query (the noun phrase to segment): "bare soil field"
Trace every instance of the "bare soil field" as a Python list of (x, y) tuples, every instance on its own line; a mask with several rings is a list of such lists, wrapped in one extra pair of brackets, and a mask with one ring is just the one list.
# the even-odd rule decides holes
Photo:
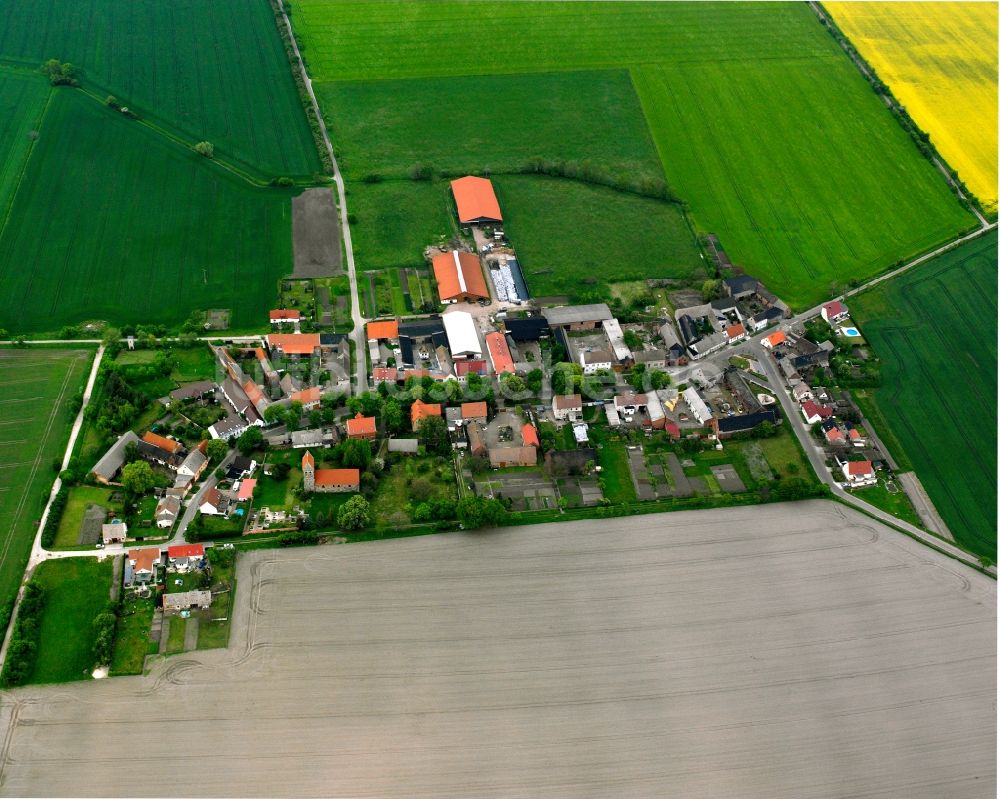
[(315, 278), (336, 276), (342, 272), (339, 221), (331, 190), (326, 188), (311, 188), (292, 199), (293, 221), (294, 278)]
[(157, 662), (150, 675), (6, 693), (0, 708), (0, 793), (7, 796), (114, 796), (545, 797), (906, 797), (985, 797), (995, 795), (996, 584), (836, 503), (814, 503), (689, 512), (250, 554), (240, 560), (238, 603), (229, 651), (187, 653)]

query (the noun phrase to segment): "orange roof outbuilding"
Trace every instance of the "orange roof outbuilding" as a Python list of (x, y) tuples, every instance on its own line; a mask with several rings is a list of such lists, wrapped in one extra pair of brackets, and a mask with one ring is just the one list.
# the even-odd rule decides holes
[(468, 402), (462, 403), (461, 408), (462, 417), (464, 420), (475, 419), (486, 419), (488, 414), (487, 403), (484, 401)]
[(317, 386), (313, 386), (290, 394), (290, 401), (295, 401), (300, 402), (304, 405), (313, 405), (321, 401), (321, 389)]
[(367, 340), (395, 339), (398, 338), (398, 320), (384, 320), (371, 322), (367, 323)]
[(459, 220), (463, 223), (482, 222), (502, 222), (502, 217), (499, 205), (491, 181), (487, 179), (473, 176), (467, 176), (451, 181), (451, 187), (458, 211)]
[(511, 353), (504, 334), (497, 332), (491, 332), (486, 335), (486, 342), (494, 370), (498, 374), (515, 372), (514, 364)]
[(269, 346), (278, 348), (286, 355), (312, 355), (315, 349), (320, 346), (320, 334), (316, 333), (304, 334), (296, 334), (271, 334), (267, 336)]
[(348, 438), (374, 438), (376, 435), (376, 421), (375, 417), (367, 417), (358, 412), (354, 418), (347, 420), (346, 427)]
[(164, 437), (152, 432), (146, 432), (142, 438), (144, 442), (167, 452), (174, 454), (178, 453), (182, 448), (182, 444), (178, 441)]
[(432, 263), (440, 297), (443, 302), (456, 301), (466, 299), (489, 299), (489, 294), (478, 256), (472, 253), (452, 250), (435, 256)]
[(533, 446), (538, 448), (541, 446), (536, 428), (530, 423), (525, 423), (522, 428), (522, 438), (524, 446)]

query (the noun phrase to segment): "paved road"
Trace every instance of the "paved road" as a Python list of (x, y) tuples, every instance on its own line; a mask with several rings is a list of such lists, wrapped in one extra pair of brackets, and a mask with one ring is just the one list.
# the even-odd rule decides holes
[[(156, 659), (148, 675), (6, 691), (0, 709), (0, 796), (290, 796), (439, 798), (694, 797), (973, 799), (996, 795), (996, 583), (840, 504), (813, 502), (685, 512), (451, 534), (347, 545), (252, 552), (240, 557), (230, 648)], [(136, 709), (155, 722), (155, 732), (137, 734)], [(164, 763), (170, 763), (168, 778), (135, 778)]]
[[(831, 488), (833, 495), (888, 524), (903, 530), (926, 544), (947, 554), (968, 565), (978, 569), (980, 565), (977, 558), (954, 545), (865, 502), (839, 486), (826, 464), (825, 454), (817, 444), (796, 405), (788, 393), (775, 364), (767, 350), (761, 346), (758, 339), (754, 344), (755, 356), (761, 362), (769, 381), (774, 387), (786, 417), (789, 421), (819, 479)], [(996, 567), (990, 567), (990, 573), (996, 575)]]
[(311, 101), (329, 157), (333, 166), (333, 178), (337, 189), (338, 205), (351, 292), (351, 311), (354, 328), (350, 335), (355, 346), (356, 366), (356, 391), (360, 393), (368, 389), (366, 351), (365, 320), (361, 313), (360, 297), (347, 208), (345, 185), (326, 126), (325, 121), (314, 92), (312, 82), (301, 56), (291, 23), (282, 2), (282, 17), (290, 37), (299, 69)]
[(185, 535), (187, 528), (195, 518), (202, 499), (207, 491), (215, 486), (219, 482), (214, 473), (220, 468), (225, 469), (239, 453), (233, 449), (225, 457), (218, 466), (211, 468), (211, 474), (203, 483), (195, 495), (191, 497), (176, 527), (173, 535), (169, 541), (161, 546), (181, 544), (185, 542)]

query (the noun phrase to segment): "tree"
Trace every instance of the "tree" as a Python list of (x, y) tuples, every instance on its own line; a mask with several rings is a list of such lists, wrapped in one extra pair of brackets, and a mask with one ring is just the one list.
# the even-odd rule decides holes
[(116, 110), (120, 109), (120, 104), (116, 97), (112, 95), (108, 95), (105, 101), (106, 105)]
[(209, 159), (214, 158), (214, 145), (208, 141), (201, 141), (193, 146), (193, 150), (200, 155)]
[(529, 390), (536, 395), (540, 394), (543, 386), (544, 374), (542, 370), (537, 368), (532, 370), (526, 375), (525, 382)]
[(341, 530), (348, 531), (357, 530), (366, 527), (369, 523), (369, 503), (362, 495), (357, 495), (350, 498), (339, 510), (337, 514), (337, 523)]
[(340, 446), (340, 452), (343, 465), (348, 468), (352, 467), (361, 469), (365, 469), (370, 465), (372, 457), (371, 442), (366, 439), (347, 439)]
[(721, 280), (706, 280), (702, 285), (701, 293), (703, 302), (709, 302), (715, 299), (720, 299), (723, 295), (724, 291), (724, 287)]
[(46, 75), (53, 86), (65, 85), (74, 86), (79, 86), (79, 81), (75, 79), (78, 72), (76, 67), (69, 63), (62, 63), (57, 59), (49, 59), (41, 68), (42, 73)]
[(286, 413), (284, 406), (273, 404), (265, 408), (264, 413), (264, 420), (268, 425), (275, 424), (279, 424), (284, 420)]
[(410, 483), (408, 492), (410, 497), (417, 502), (423, 502), (429, 499), (433, 492), (433, 486), (429, 480), (425, 478), (416, 478)]
[(144, 461), (137, 461), (125, 465), (121, 474), (121, 481), (124, 488), (132, 494), (141, 495), (149, 491), (155, 485), (155, 476), (149, 464)]
[(450, 439), (445, 420), (439, 416), (428, 416), (419, 421), (417, 427), (418, 440), (426, 447), (428, 452), (433, 454), (444, 455), (450, 454), (451, 448)]
[(466, 529), (476, 529), (486, 526), (494, 526), (500, 522), (506, 514), (506, 510), (499, 500), (476, 496), (468, 496), (459, 501), (456, 509), (458, 518)]
[(250, 427), (240, 435), (237, 441), (237, 446), (242, 454), (246, 456), (255, 450), (263, 447), (264, 443), (264, 438), (260, 428), (254, 425)]
[(226, 442), (220, 439), (213, 439), (206, 444), (206, 453), (211, 462), (218, 462), (225, 458), (229, 448)]
[(516, 374), (511, 373), (507, 373), (502, 376), (500, 383), (504, 394), (512, 397), (523, 394), (526, 389), (526, 384), (524, 380)]
[(623, 341), (628, 348), (632, 350), (641, 350), (643, 346), (643, 343), (639, 336), (632, 330), (626, 330), (623, 335)]
[(386, 401), (382, 409), (382, 420), (384, 429), (391, 434), (397, 433), (402, 429), (403, 421), (403, 414), (401, 405), (397, 399), (393, 398)]

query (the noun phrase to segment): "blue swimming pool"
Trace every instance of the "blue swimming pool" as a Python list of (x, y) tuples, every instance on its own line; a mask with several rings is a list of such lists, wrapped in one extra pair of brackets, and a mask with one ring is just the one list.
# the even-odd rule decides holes
[(840, 329), (844, 335), (850, 337), (860, 337), (861, 335), (857, 329), (853, 327), (845, 327)]

